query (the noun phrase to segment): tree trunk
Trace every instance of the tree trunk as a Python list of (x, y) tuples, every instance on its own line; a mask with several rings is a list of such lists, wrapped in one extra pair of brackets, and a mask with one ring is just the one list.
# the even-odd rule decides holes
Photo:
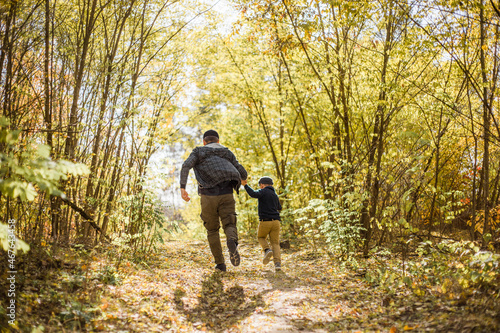
[(97, 0), (88, 0), (92, 2), (83, 7), (91, 12), (84, 14), (86, 14), (85, 28), (83, 41), (81, 46), (82, 48), (82, 52), (77, 54), (75, 65), (75, 78), (72, 103), (70, 111), (67, 136), (66, 141), (64, 154), (70, 161), (74, 161), (74, 157), (77, 140), (76, 132), (77, 130), (79, 121), (78, 116), (78, 105), (87, 58), (88, 51), (90, 46), (90, 38), (94, 28)]
[[(487, 71), (486, 64), (485, 51), (484, 49), (486, 45), (486, 32), (484, 12), (484, 1), (481, 0), (480, 11), (480, 52), (481, 74), (483, 86), (483, 94), (482, 98), (483, 106), (483, 127), (484, 125), (483, 134), (484, 141), (483, 152), (483, 165), (482, 170), (483, 182), (483, 194), (484, 216), (483, 235), (485, 235), (490, 232), (489, 217), (490, 214), (489, 209), (489, 174), (490, 176), (489, 167), (489, 152), (490, 130), (490, 109), (488, 91), (488, 82), (486, 72)], [(484, 237), (483, 237), (483, 245), (487, 245)]]
[[(370, 147), (368, 159), (368, 169), (366, 179), (366, 188), (370, 194), (370, 198), (365, 200), (363, 204), (361, 220), (364, 229), (363, 236), (364, 240), (363, 249), (363, 254), (367, 257), (369, 249), (369, 244), (372, 234), (372, 220), (375, 218), (377, 209), (380, 183), (381, 158), (383, 153), (383, 135), (388, 124), (385, 118), (385, 113), (387, 98), (387, 89), (386, 85), (387, 79), (387, 70), (392, 46), (393, 32), (395, 23), (393, 16), (392, 6), (390, 4), (386, 18), (387, 19), (381, 75), (380, 80), (381, 86), (374, 124), (372, 141)], [(375, 164), (375, 156), (377, 156), (377, 160)]]

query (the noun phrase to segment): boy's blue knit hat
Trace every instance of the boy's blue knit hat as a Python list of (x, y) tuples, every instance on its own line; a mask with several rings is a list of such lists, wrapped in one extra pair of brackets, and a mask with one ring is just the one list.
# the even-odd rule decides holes
[(273, 185), (273, 181), (272, 178), (268, 177), (261, 177), (259, 180), (259, 184), (262, 184)]

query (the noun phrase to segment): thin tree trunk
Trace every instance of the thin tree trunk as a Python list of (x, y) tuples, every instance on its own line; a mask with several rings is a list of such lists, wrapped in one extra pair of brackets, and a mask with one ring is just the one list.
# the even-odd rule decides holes
[(478, 148), (478, 140), (477, 136), (475, 132), (474, 120), (474, 116), (472, 110), (472, 105), (470, 97), (469, 81), (467, 81), (467, 93), (469, 110), (470, 114), (471, 124), (471, 133), (473, 137), (474, 141), (474, 154), (472, 170), (473, 174), (472, 181), (472, 196), (471, 200), (472, 208), (471, 218), (470, 235), (472, 241), (475, 241), (476, 235), (476, 221), (477, 201), (477, 197), (476, 193), (477, 187), (477, 170)]
[(117, 23), (118, 27), (113, 31), (113, 36), (111, 40), (111, 49), (107, 51), (106, 56), (105, 54), (106, 63), (104, 67), (106, 71), (105, 81), (101, 99), (98, 125), (92, 153), (92, 159), (90, 168), (90, 172), (87, 184), (87, 192), (86, 197), (93, 197), (93, 184), (95, 176), (97, 173), (97, 165), (99, 158), (99, 150), (101, 142), (102, 122), (103, 122), (108, 100), (110, 94), (111, 82), (113, 76), (114, 62), (124, 28), (126, 22), (132, 11), (135, 1), (136, 0), (130, 1), (129, 6), (121, 20), (121, 23), (118, 19)]
[(87, 16), (85, 22), (84, 35), (82, 45), (81, 44), (82, 49), (81, 53), (77, 54), (77, 60), (75, 64), (75, 80), (73, 92), (73, 97), (70, 111), (68, 129), (64, 154), (69, 160), (73, 161), (74, 159), (76, 143), (77, 141), (76, 134), (78, 123), (78, 104), (84, 75), (84, 71), (86, 67), (88, 51), (90, 46), (90, 38), (94, 29), (97, 0), (91, 0), (90, 6), (84, 6), (91, 12), (85, 13)]
[[(483, 182), (483, 194), (484, 216), (483, 235), (485, 235), (490, 232), (489, 217), (490, 214), (489, 209), (489, 174), (490, 176), (489, 167), (489, 152), (490, 130), (490, 110), (488, 92), (488, 82), (486, 72), (487, 70), (486, 65), (485, 50), (484, 50), (486, 43), (486, 32), (484, 12), (484, 0), (481, 0), (480, 11), (480, 52), (481, 74), (483, 86), (483, 94), (482, 98), (483, 106), (483, 127), (484, 125), (483, 134), (484, 139), (483, 154), (483, 165), (482, 170)], [(487, 245), (484, 237), (483, 237), (483, 245)]]
[[(391, 7), (387, 15), (386, 34), (384, 46), (383, 59), (380, 81), (381, 85), (375, 119), (372, 140), (370, 147), (368, 159), (368, 169), (366, 179), (366, 183), (367, 189), (370, 194), (370, 198), (365, 200), (363, 204), (361, 219), (362, 225), (364, 229), (363, 236), (364, 240), (363, 249), (363, 254), (367, 257), (369, 249), (369, 244), (372, 234), (372, 219), (375, 218), (378, 203), (379, 187), (379, 181), (381, 165), (381, 159), (383, 151), (383, 136), (386, 126), (385, 113), (387, 98), (387, 89), (386, 85), (387, 77), (387, 71), (392, 45), (393, 33), (395, 24)], [(377, 160), (375, 164), (375, 157), (378, 150)]]
[(5, 25), (5, 34), (2, 43), (2, 47), (0, 50), (0, 82), (4, 82), (3, 73), (4, 73), (3, 68), (6, 56), (10, 47), (10, 38), (12, 22), (14, 18), (17, 7), (17, 2), (12, 2), (9, 7), (9, 11)]

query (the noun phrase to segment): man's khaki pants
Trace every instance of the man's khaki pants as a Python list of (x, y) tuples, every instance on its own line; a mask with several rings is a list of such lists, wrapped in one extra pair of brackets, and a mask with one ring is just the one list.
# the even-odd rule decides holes
[(237, 221), (235, 209), (235, 201), (232, 193), (216, 196), (201, 195), (201, 218), (207, 231), (207, 237), (210, 248), (216, 264), (224, 264), (224, 258), (221, 245), (219, 232), (221, 223), (227, 239), (231, 239), (237, 241), (238, 237), (236, 223)]
[(266, 239), (267, 235), (269, 235), (271, 246), (273, 252), (274, 262), (281, 262), (280, 247), (279, 241), (280, 225), (280, 220), (273, 220), (271, 221), (260, 221), (258, 229), (258, 240), (263, 250), (271, 248)]

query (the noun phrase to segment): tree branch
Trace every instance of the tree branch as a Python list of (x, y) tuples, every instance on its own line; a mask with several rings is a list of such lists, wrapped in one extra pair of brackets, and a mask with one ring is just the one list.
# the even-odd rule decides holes
[(495, 5), (493, 0), (490, 0), (490, 2), (494, 10), (499, 17), (500, 19), (500, 12), (499, 8)]
[(96, 223), (93, 219), (93, 217), (82, 208), (78, 206), (67, 198), (62, 198), (61, 196), (61, 200), (67, 204), (74, 210), (80, 214), (94, 229), (99, 232), (108, 240), (110, 240), (110, 238), (106, 235), (102, 234), (102, 230)]

